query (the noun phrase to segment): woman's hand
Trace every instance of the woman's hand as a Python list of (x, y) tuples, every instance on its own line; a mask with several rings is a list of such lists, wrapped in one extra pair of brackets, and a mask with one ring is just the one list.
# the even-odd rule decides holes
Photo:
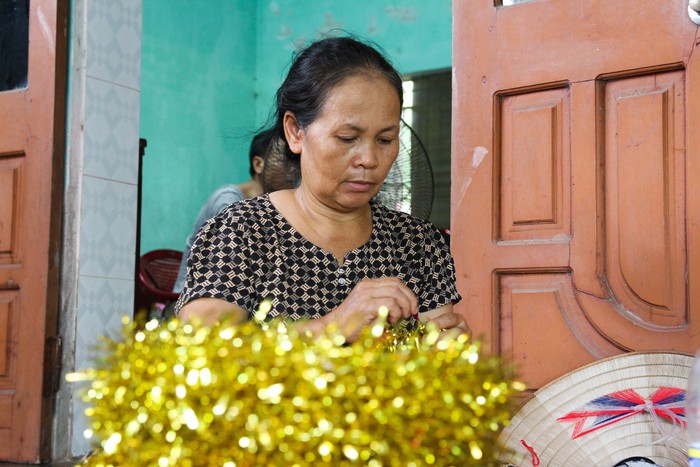
[(451, 303), (442, 307), (419, 314), (419, 320), (425, 323), (429, 322), (433, 324), (439, 329), (449, 332), (455, 333), (457, 332), (471, 335), (471, 330), (466, 321), (462, 315), (454, 312)]
[(353, 342), (358, 339), (363, 329), (373, 324), (379, 317), (379, 311), (381, 307), (386, 307), (388, 311), (387, 320), (393, 324), (403, 318), (408, 318), (418, 314), (418, 302), (414, 293), (400, 280), (394, 277), (387, 277), (376, 279), (366, 279), (358, 283), (353, 289), (343, 303), (321, 319), (324, 327), (335, 326), (345, 337), (347, 342)]

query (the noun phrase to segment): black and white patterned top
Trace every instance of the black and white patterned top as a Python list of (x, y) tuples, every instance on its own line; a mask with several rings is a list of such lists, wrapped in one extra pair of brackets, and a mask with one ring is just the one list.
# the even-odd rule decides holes
[(375, 202), (371, 203), (373, 228), (369, 242), (347, 253), (341, 267), (332, 253), (318, 247), (300, 235), (273, 206), (267, 194), (236, 203), (205, 223), (194, 242), (188, 262), (188, 272), (184, 290), (175, 306), (176, 314), (187, 301), (203, 297), (219, 298), (235, 304), (253, 314), (265, 298), (272, 299), (272, 308), (267, 318), (280, 316), (293, 320), (321, 317), (340, 305), (357, 283), (366, 278), (399, 277), (418, 297), (420, 313), (462, 300), (455, 287), (455, 270), (449, 248), (442, 235), (434, 225), (405, 213), (391, 210)]

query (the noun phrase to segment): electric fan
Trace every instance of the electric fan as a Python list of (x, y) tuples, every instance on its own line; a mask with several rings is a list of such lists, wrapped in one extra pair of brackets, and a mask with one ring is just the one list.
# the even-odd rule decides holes
[[(391, 209), (402, 211), (423, 219), (428, 220), (432, 209), (434, 190), (433, 171), (425, 148), (415, 132), (405, 121), (401, 120), (399, 153), (375, 199), (377, 201)], [(266, 192), (296, 187), (301, 176), (298, 160), (291, 160), (285, 156), (281, 142), (273, 142), (266, 157), (263, 173), (263, 185)]]
[(425, 148), (415, 132), (405, 121), (401, 120), (399, 153), (375, 199), (382, 204), (392, 209), (406, 212), (420, 218), (428, 220), (432, 209), (434, 190), (433, 174), (431, 165)]

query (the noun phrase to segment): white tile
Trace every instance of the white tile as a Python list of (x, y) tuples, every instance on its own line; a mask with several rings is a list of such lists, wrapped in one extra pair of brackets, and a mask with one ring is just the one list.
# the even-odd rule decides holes
[(73, 418), (72, 423), (71, 456), (80, 457), (90, 452), (94, 448), (92, 440), (84, 438), (85, 430), (90, 427), (90, 421), (84, 412), (89, 405), (80, 399), (81, 389), (89, 386), (89, 383), (76, 383), (74, 386), (76, 390), (75, 393), (78, 397), (73, 399), (72, 408)]
[(131, 319), (133, 314), (134, 280), (126, 280), (81, 276), (78, 288), (78, 314), (76, 328), (76, 347), (75, 366), (78, 371), (95, 365), (96, 360), (101, 354), (96, 350), (96, 346), (101, 342), (101, 337), (109, 337), (120, 341), (122, 334), (122, 317), (127, 316)]
[[(75, 365), (76, 372), (95, 367), (98, 360), (106, 355), (105, 350), (98, 350), (98, 346), (102, 341), (101, 337), (107, 337), (117, 340), (121, 340), (122, 334), (122, 317), (126, 315), (131, 317), (133, 312), (134, 281), (86, 277), (81, 277), (78, 289), (78, 316), (76, 328)], [(73, 414), (72, 438), (71, 449), (73, 455), (81, 455), (89, 452), (92, 447), (91, 441), (85, 438), (83, 434), (90, 424), (90, 419), (83, 412), (88, 405), (81, 400), (82, 390), (89, 387), (89, 383), (74, 383)]]
[(86, 99), (84, 133), (84, 174), (135, 184), (138, 182), (140, 92), (92, 78), (86, 80)]
[(100, 0), (89, 2), (87, 13), (88, 26), (87, 31), (87, 75), (135, 89), (140, 89), (141, 50), (142, 28), (142, 0)]
[(130, 280), (134, 279), (136, 232), (137, 186), (85, 176), (83, 180), (79, 250), (79, 275), (85, 276), (105, 277)]

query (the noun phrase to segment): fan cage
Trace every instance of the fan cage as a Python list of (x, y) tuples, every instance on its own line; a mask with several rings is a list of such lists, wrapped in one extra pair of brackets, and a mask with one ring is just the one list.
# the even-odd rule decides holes
[(402, 211), (427, 220), (431, 214), (434, 193), (433, 172), (425, 147), (413, 129), (403, 119), (399, 136), (400, 144), (399, 153), (387, 176), (381, 189), (375, 199), (391, 209)]

